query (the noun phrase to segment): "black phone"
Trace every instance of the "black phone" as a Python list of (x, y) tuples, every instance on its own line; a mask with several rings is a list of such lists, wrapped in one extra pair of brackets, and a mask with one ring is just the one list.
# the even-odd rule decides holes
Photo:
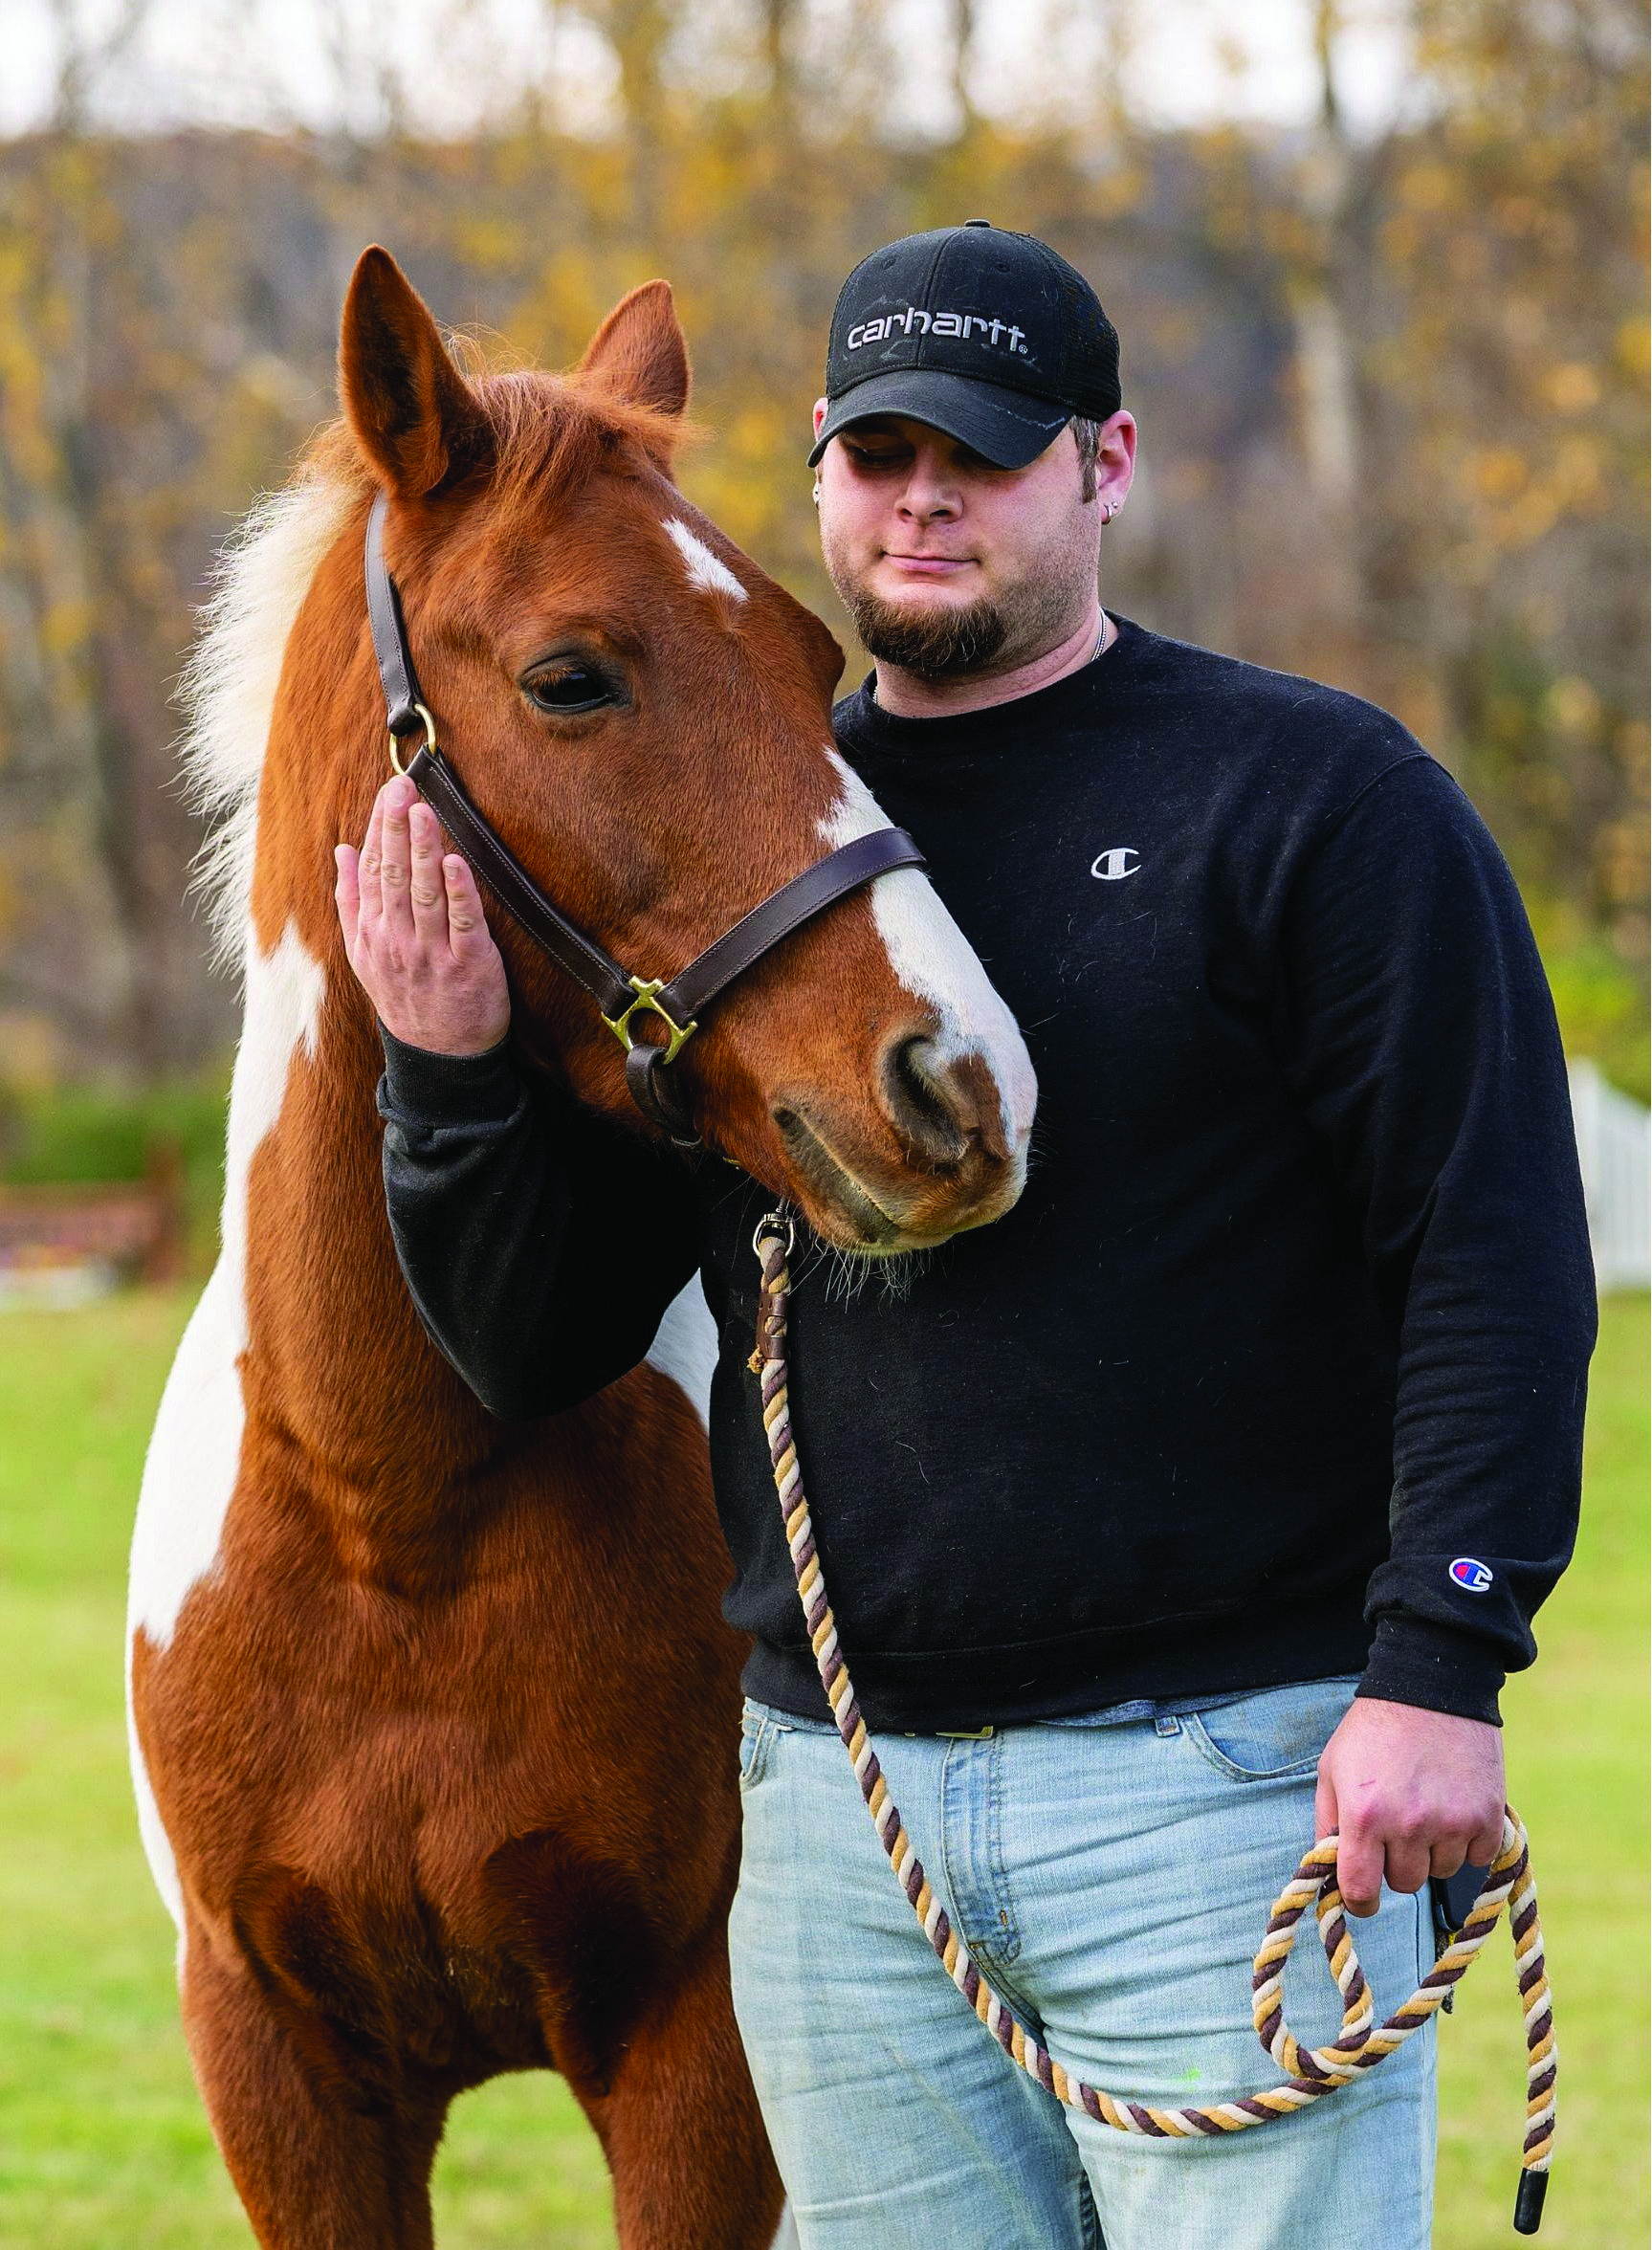
[(1443, 1951), (1461, 1930), (1488, 1873), (1488, 1864), (1466, 1863), (1449, 1878), (1430, 1878), (1430, 1887), (1438, 1951)]

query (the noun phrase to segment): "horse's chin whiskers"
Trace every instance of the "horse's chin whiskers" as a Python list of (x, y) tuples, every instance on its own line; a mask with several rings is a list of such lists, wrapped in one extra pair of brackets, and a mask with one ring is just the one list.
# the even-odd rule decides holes
[(793, 1285), (794, 1292), (803, 1288), (823, 1266), (826, 1268), (826, 1295), (827, 1304), (850, 1304), (856, 1300), (875, 1275), (885, 1301), (905, 1301), (933, 1252), (929, 1247), (890, 1250), (844, 1247), (813, 1235), (812, 1253), (802, 1268)]

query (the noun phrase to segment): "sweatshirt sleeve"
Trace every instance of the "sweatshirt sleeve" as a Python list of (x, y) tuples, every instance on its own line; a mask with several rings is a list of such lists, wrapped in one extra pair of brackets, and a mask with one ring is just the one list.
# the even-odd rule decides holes
[(1496, 1722), (1503, 1677), (1533, 1662), (1532, 1618), (1571, 1557), (1579, 1499), (1586, 1370), (1596, 1333), (1596, 1293), (1565, 1069), (1548, 986), (1514, 880), (1484, 825), (1446, 772), (1414, 745), (1355, 798), (1294, 877), (1283, 931), (1288, 1069), (1311, 1128), (1323, 1140), (1359, 1228), (1378, 1307), (1398, 1354), (1390, 1555), (1370, 1577), (1365, 1614), (1375, 1635), (1360, 1694)]
[(695, 1271), (699, 1259), (692, 1194), (681, 1161), (622, 1134), (518, 1072), (506, 1043), (477, 1057), (447, 1057), (405, 1046), (381, 1026), (386, 1067), (379, 1087), (385, 1191), (396, 1251), (419, 1317), (439, 1350), (492, 1412), (513, 1420), (562, 1411), (615, 1379), (646, 1357), (667, 1306)]

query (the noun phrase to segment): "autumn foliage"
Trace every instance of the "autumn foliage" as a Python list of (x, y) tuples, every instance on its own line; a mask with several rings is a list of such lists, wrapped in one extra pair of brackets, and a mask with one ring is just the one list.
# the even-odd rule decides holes
[(1368, 692), (1399, 713), (1461, 776), (1526, 884), (1572, 1045), (1645, 1092), (1645, 102), (1641, 23), (1625, 0), (1394, 0), (1415, 35), (1416, 84), (1386, 129), (1355, 131), (1343, 114), (1335, 0), (1313, 0), (1324, 89), (1317, 120), (1298, 129), (1156, 130), (1131, 112), (1103, 60), (1057, 114), (995, 123), (971, 105), (968, 6), (956, 6), (948, 128), (916, 135), (878, 99), (894, 17), (867, 0), (848, 9), (851, 35), (824, 56), (789, 0), (765, 0), (724, 80), (678, 69), (702, 0), (610, 0), (591, 14), (616, 63), (612, 114), (595, 134), (535, 87), (483, 133), (433, 142), (387, 118), (373, 132), (111, 134), (66, 98), (50, 128), (0, 145), (0, 1081), (177, 1071), (221, 1048), (233, 1019), (185, 892), (198, 824), (171, 783), (172, 688), (220, 540), (332, 408), (337, 307), (355, 253), (375, 236), (391, 245), (429, 300), (488, 354), (565, 364), (623, 291), (655, 273), (671, 278), (694, 350), (694, 411), (710, 437), (683, 471), (692, 496), (845, 634), (816, 553), (804, 451), (836, 286), (864, 251), (904, 231), (977, 215), (1044, 233), (1090, 276), (1122, 334), (1126, 398), (1142, 422), (1144, 474), (1105, 552), (1104, 599), (1145, 624)]

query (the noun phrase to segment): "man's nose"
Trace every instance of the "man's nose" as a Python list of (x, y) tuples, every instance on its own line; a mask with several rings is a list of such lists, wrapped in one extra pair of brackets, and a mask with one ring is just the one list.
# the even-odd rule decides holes
[(945, 475), (939, 463), (926, 458), (920, 453), (915, 461), (900, 501), (901, 511), (907, 515), (926, 519), (958, 515), (961, 504), (956, 482)]
[(925, 520), (956, 517), (959, 512), (960, 504), (957, 491), (934, 481), (914, 479), (909, 483), (900, 504), (902, 513)]

